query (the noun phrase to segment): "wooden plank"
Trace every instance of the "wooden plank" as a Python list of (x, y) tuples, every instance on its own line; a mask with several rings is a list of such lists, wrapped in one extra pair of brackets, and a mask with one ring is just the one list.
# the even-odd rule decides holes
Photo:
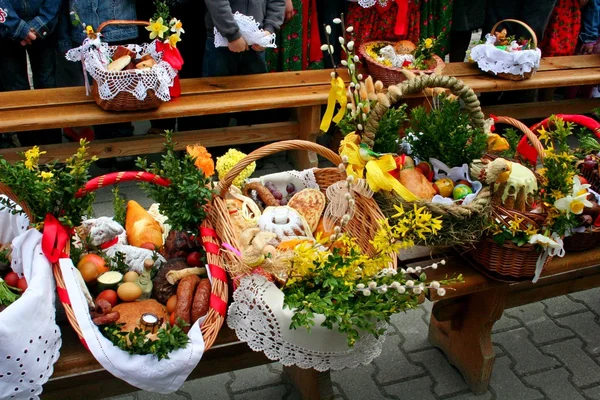
[[(311, 106), (295, 109), (295, 116), (300, 125), (299, 138), (300, 139), (312, 142), (316, 142), (316, 139), (320, 132), (321, 108), (320, 106)], [(297, 170), (303, 170), (318, 167), (318, 159), (317, 154), (311, 151), (302, 150), (298, 150), (290, 153), (291, 160)]]
[[(175, 149), (182, 150), (188, 145), (199, 143), (206, 147), (226, 146), (249, 143), (258, 143), (299, 138), (300, 126), (297, 121), (284, 122), (245, 126), (178, 132), (173, 136), (176, 142)], [(101, 158), (159, 153), (164, 150), (164, 137), (157, 135), (92, 141), (89, 146), (89, 155)], [(46, 163), (55, 160), (64, 160), (74, 154), (79, 146), (78, 142), (66, 143), (40, 146), (41, 150), (48, 152), (40, 157), (40, 163)], [(14, 162), (21, 159), (17, 153), (28, 149), (24, 147), (22, 148), (0, 149), (0, 155), (10, 162)]]
[(563, 114), (579, 114), (588, 113), (600, 105), (599, 99), (571, 99), (569, 100), (541, 101), (540, 102), (490, 106), (486, 106), (482, 107), (482, 111), (487, 115), (492, 114), (502, 116), (509, 116), (518, 119), (544, 118), (554, 114), (562, 113)]

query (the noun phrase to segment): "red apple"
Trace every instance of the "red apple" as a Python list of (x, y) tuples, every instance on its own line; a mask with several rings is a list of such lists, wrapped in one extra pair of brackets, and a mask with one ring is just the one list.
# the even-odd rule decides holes
[(90, 262), (96, 265), (98, 271), (98, 275), (109, 271), (109, 267), (106, 264), (105, 260), (101, 256), (92, 253), (88, 253), (81, 257), (76, 267), (79, 269), (86, 263)]
[(584, 177), (579, 175), (578, 177), (580, 181), (580, 182), (582, 185), (585, 184), (589, 184), (589, 181)]

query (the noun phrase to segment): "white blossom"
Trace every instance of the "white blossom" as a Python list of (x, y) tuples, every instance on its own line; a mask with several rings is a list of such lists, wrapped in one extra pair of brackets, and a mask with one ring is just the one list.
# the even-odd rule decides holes
[(406, 286), (410, 288), (414, 286), (414, 281), (410, 280), (409, 279), (406, 283)]
[(335, 79), (336, 77), (336, 73), (335, 72), (331, 72), (331, 77)]
[(383, 285), (378, 289), (380, 293), (386, 293), (388, 289), (386, 285)]
[(341, 22), (342, 22), (340, 18), (334, 18), (333, 21), (334, 24), (341, 24)]
[(328, 50), (328, 46), (327, 44), (323, 44), (321, 47), (322, 52), (323, 51), (327, 51)]
[(342, 162), (344, 163), (348, 163), (349, 159), (347, 155), (343, 155), (342, 158)]
[(445, 296), (446, 292), (447, 291), (443, 288), (439, 288), (438, 290), (437, 288), (437, 292), (438, 296), (442, 297)]
[(444, 259), (443, 259), (439, 262), (443, 265), (447, 264), (446, 263), (446, 260)]
[(359, 62), (360, 59), (358, 55), (355, 55), (353, 58), (355, 62)]
[(361, 124), (357, 124), (358, 131), (359, 130), (363, 130), (363, 125)]
[(365, 285), (362, 283), (360, 283), (356, 285), (357, 289), (361, 290), (365, 288)]
[(348, 50), (351, 50), (349, 51), (353, 50), (354, 46), (354, 41), (349, 41), (351, 42), (348, 42), (347, 46)]
[(431, 266), (431, 268), (435, 270), (435, 269), (439, 268), (438, 267), (437, 263), (433, 263)]
[(343, 66), (347, 66), (348, 64), (349, 63), (345, 60), (342, 60), (341, 63)]
[(364, 289), (362, 292), (364, 296), (368, 297), (369, 295), (370, 297), (371, 291), (368, 289)]
[(349, 26), (346, 28), (346, 32), (350, 33), (353, 32), (353, 27), (351, 26)]
[(411, 274), (415, 272), (415, 270), (411, 267), (409, 267), (406, 269), (406, 273)]
[(406, 288), (403, 286), (399, 286), (397, 289), (398, 293), (400, 294), (404, 294), (406, 292)]
[(430, 284), (430, 287), (434, 289), (439, 289), (440, 287), (440, 283), (436, 281), (432, 281)]
[(358, 80), (362, 80), (363, 79), (363, 75), (362, 74), (358, 74), (357, 77)]
[(422, 293), (422, 289), (419, 287), (415, 287), (414, 289), (413, 287), (413, 292), (414, 294), (418, 295)]
[(376, 288), (377, 287), (377, 283), (374, 281), (370, 281), (368, 284), (368, 288), (371, 289), (371, 290)]
[(345, 44), (345, 40), (344, 38), (340, 36), (338, 39), (339, 39), (339, 43), (343, 45)]
[(391, 283), (390, 286), (393, 289), (398, 289), (400, 286), (399, 282), (395, 281)]
[(325, 29), (327, 34), (331, 34), (332, 30), (331, 32), (331, 27), (328, 25), (326, 25)]

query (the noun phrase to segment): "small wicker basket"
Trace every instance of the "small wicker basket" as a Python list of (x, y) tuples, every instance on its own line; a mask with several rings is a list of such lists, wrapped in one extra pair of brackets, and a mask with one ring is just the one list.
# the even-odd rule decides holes
[[(211, 287), (211, 299), (209, 311), (201, 327), (206, 351), (212, 346), (225, 319), (224, 310), (216, 310), (217, 302), (227, 305), (228, 299), (228, 283), (220, 279), (213, 279)], [(132, 181), (144, 181), (168, 187), (169, 181), (150, 173), (144, 172), (128, 171), (130, 172), (117, 172), (97, 177), (86, 183), (85, 187), (78, 192), (77, 197), (104, 187), (123, 182)], [(211, 267), (218, 267), (222, 268), (223, 264), (222, 254), (219, 252), (220, 242), (214, 233), (211, 222), (208, 217), (202, 224), (201, 228), (202, 244), (206, 251), (207, 264)], [(61, 297), (68, 321), (83, 342), (83, 335), (76, 318), (73, 309), (67, 297)], [(59, 292), (66, 293), (66, 287), (59, 264), (55, 263), (53, 267), (53, 272)], [(212, 300), (216, 298), (221, 301)]]
[[(463, 254), (479, 268), (489, 273), (493, 277), (510, 278), (519, 280), (532, 278), (535, 274), (536, 266), (540, 253), (534, 245), (527, 243), (519, 247), (511, 242), (505, 242), (501, 245), (495, 242), (491, 236), (487, 235), (470, 248), (466, 248)], [(540, 213), (522, 212), (506, 208), (498, 204), (492, 203), (492, 218), (509, 228), (509, 221), (514, 221), (516, 216), (522, 219), (521, 228), (526, 229), (528, 224), (538, 229), (542, 227), (546, 219), (546, 214)], [(534, 146), (541, 160), (543, 160), (544, 154), (543, 146), (535, 134), (524, 124), (512, 117), (495, 117), (496, 123), (507, 124), (520, 129)], [(543, 268), (548, 264), (552, 257), (547, 257)]]
[(402, 71), (405, 70), (418, 74), (423, 74), (428, 75), (433, 73), (437, 70), (442, 70), (445, 66), (444, 62), (438, 55), (433, 55), (430, 67), (429, 69), (425, 70), (391, 67), (382, 64), (372, 59), (366, 50), (367, 46), (374, 43), (380, 43), (383, 45), (393, 45), (393, 42), (381, 41), (372, 42), (364, 42), (359, 48), (360, 57), (365, 60), (370, 74), (377, 80), (381, 81), (386, 86), (398, 84), (408, 79)]

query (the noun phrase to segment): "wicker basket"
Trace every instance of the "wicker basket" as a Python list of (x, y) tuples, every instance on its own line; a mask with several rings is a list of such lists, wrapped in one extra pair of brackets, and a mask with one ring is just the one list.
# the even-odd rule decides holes
[[(228, 283), (216, 277), (214, 273), (215, 278), (212, 283), (210, 308), (205, 320), (201, 327), (206, 351), (212, 346), (225, 319), (224, 309), (218, 310), (214, 307), (228, 303)], [(132, 172), (117, 172), (97, 177), (86, 183), (85, 187), (78, 192), (77, 196), (83, 196), (87, 193), (118, 183), (130, 181), (144, 181), (168, 187), (169, 182), (165, 179), (150, 173), (130, 171)], [(201, 228), (202, 244), (206, 251), (207, 263), (210, 267), (220, 268), (223, 264), (222, 256), (219, 251), (220, 242), (213, 230), (213, 226), (208, 217), (202, 224)], [(68, 319), (79, 338), (83, 340), (83, 335), (75, 316), (73, 309), (67, 297), (60, 297)], [(53, 267), (53, 272), (59, 292), (66, 293), (66, 287), (59, 264), (55, 263)], [(221, 299), (215, 302), (214, 298)]]
[[(513, 242), (506, 242), (502, 245), (497, 244), (490, 236), (485, 236), (471, 248), (467, 248), (463, 255), (469, 258), (477, 267), (491, 273), (492, 276), (507, 277), (518, 279), (530, 279), (535, 275), (536, 265), (540, 252), (534, 245), (528, 243), (518, 247)], [(492, 218), (508, 227), (510, 222), (517, 217), (522, 218), (521, 228), (526, 229), (527, 224), (537, 228), (541, 228), (546, 220), (546, 214), (541, 213), (521, 212), (509, 209), (497, 204), (492, 203)], [(537, 137), (526, 125), (515, 119), (508, 117), (495, 117), (496, 123), (511, 125), (521, 130), (533, 145), (542, 161), (544, 156), (543, 146)], [(547, 257), (543, 268), (548, 264), (552, 257)]]
[[(144, 72), (130, 70), (121, 72), (134, 77), (126, 91), (120, 91), (116, 96), (111, 99), (103, 99), (100, 97), (97, 80), (93, 80), (92, 93), (95, 101), (102, 109), (110, 111), (127, 111), (153, 109), (158, 108), (164, 101), (157, 97), (154, 90), (148, 89), (146, 93), (146, 97), (142, 100), (137, 99), (129, 90), (134, 91), (142, 73), (153, 73), (152, 71)], [(149, 22), (145, 21), (113, 20), (103, 22), (97, 29), (99, 34), (103, 28), (109, 25), (139, 25), (148, 26)], [(110, 46), (115, 49), (118, 46)]]
[[(444, 233), (430, 238), (421, 244), (432, 246), (449, 246), (473, 243), (477, 241), (485, 228), (491, 212), (491, 198), (489, 188), (484, 187), (470, 204), (466, 205), (433, 203), (426, 201), (416, 202), (419, 207), (425, 206), (433, 217), (442, 216)], [(404, 82), (396, 86), (389, 86), (387, 95), (389, 100), (390, 107), (399, 102), (403, 96), (419, 92), (427, 88), (446, 88), (464, 101), (466, 109), (474, 126), (483, 129), (484, 121), (484, 116), (481, 110), (479, 101), (474, 92), (461, 81), (454, 77), (434, 75), (424, 75)], [(380, 120), (388, 109), (386, 105), (378, 102), (367, 121), (363, 135), (363, 142), (372, 147), (375, 139), (375, 134), (378, 128)], [(380, 205), (393, 203), (407, 205), (408, 203), (398, 196), (391, 197), (379, 197)]]
[[(241, 171), (253, 162), (265, 157), (282, 151), (297, 150), (312, 151), (324, 157), (336, 165), (342, 163), (339, 155), (328, 149), (315, 143), (301, 140), (289, 140), (269, 144), (252, 152), (232, 168), (224, 178), (219, 183), (212, 204), (211, 218), (218, 235), (224, 243), (228, 243), (238, 248), (240, 247), (226, 203), (225, 198), (233, 181)], [(385, 218), (381, 212), (375, 200), (356, 194), (356, 205), (353, 217), (344, 229), (348, 234), (357, 239), (358, 243), (362, 249), (370, 254), (374, 254), (374, 250), (369, 242), (377, 231), (378, 221)], [(314, 168), (313, 172), (320, 189), (324, 194), (329, 186), (341, 180), (345, 180), (347, 175), (336, 168)], [(397, 263), (397, 257), (392, 255), (394, 269)], [(231, 259), (231, 263), (241, 263), (241, 259)], [(227, 253), (225, 257), (237, 257), (231, 253)]]
[[(525, 28), (528, 32), (533, 40), (533, 44), (534, 48), (538, 48), (538, 41), (537, 36), (530, 26), (523, 22), (519, 20), (513, 19), (505, 19), (496, 23), (492, 28), (490, 32), (491, 35), (494, 35), (499, 25), (505, 22), (513, 22), (519, 24)], [(534, 75), (538, 68), (535, 68), (530, 71), (525, 73), (522, 75), (518, 74), (504, 73), (496, 73), (489, 71), (484, 71), (488, 74), (499, 77), (505, 79), (514, 81), (518, 81), (525, 80), (530, 78)]]
[(412, 72), (416, 74), (430, 74), (434, 73), (436, 69), (441, 70), (446, 66), (444, 62), (438, 55), (433, 55), (430, 69), (424, 70), (392, 67), (386, 66), (374, 60), (367, 54), (366, 47), (371, 44), (376, 43), (380, 43), (383, 45), (393, 45), (393, 42), (381, 41), (372, 42), (364, 42), (359, 48), (359, 55), (366, 61), (369, 72), (376, 80), (379, 80), (386, 86), (394, 85), (405, 81), (407, 78), (403, 72), (403, 70)]
[[(594, 248), (600, 244), (600, 227), (594, 226), (588, 230), (564, 238), (564, 249), (567, 251), (584, 251)], [(566, 122), (578, 124), (592, 131), (600, 141), (600, 123), (594, 119), (583, 115), (576, 115), (558, 114), (553, 117), (559, 118)], [(578, 162), (578, 168), (580, 172), (588, 181), (595, 192), (600, 193), (600, 172), (598, 168), (594, 169), (587, 169), (583, 168), (582, 162)], [(536, 132), (541, 128), (548, 128), (552, 123), (552, 118), (547, 118), (531, 127), (531, 131)], [(528, 146), (526, 138), (523, 138), (518, 145), (523, 148)]]

